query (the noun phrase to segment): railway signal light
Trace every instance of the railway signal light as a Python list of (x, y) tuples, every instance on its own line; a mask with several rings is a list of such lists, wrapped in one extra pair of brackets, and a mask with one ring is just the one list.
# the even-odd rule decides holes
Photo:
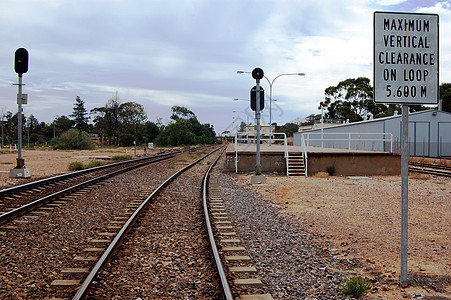
[(257, 80), (259, 80), (263, 78), (264, 77), (264, 73), (262, 69), (260, 68), (254, 68), (254, 70), (252, 72), (252, 77)]
[(20, 48), (16, 50), (15, 55), (15, 63), (14, 68), (16, 73), (21, 74), (26, 73), (28, 70), (28, 61), (29, 57), (28, 52), (25, 48)]
[[(252, 110), (255, 111), (256, 111), (257, 106), (256, 105), (256, 86), (254, 86), (251, 90), (250, 94), (250, 98), (251, 102), (250, 105)], [(259, 93), (260, 99), (260, 110), (261, 112), (264, 108), (264, 91), (262, 87), (260, 87), (260, 95)]]

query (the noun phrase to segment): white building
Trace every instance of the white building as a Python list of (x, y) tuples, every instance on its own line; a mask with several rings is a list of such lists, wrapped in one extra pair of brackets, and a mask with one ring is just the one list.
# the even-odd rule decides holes
[[(309, 130), (304, 132), (299, 132), (294, 134), (294, 145), (301, 146), (301, 135), (304, 134), (304, 138), (308, 145), (327, 148), (336, 148), (352, 150), (361, 150), (391, 152), (389, 151), (400, 153), (401, 137), (401, 115), (357, 122), (329, 127)], [(409, 137), (410, 155), (415, 156), (442, 157), (451, 156), (451, 113), (435, 110), (428, 110), (409, 114)]]
[[(257, 132), (256, 125), (247, 125), (242, 132), (239, 133), (239, 142), (244, 143), (255, 143), (257, 135)], [(260, 124), (260, 137), (263, 139), (269, 139), (270, 133), (270, 125), (268, 124)], [(276, 132), (275, 131), (275, 125), (272, 125), (271, 132), (272, 133)], [(273, 136), (272, 138), (274, 138), (274, 133)]]
[[(260, 134), (264, 136), (268, 136), (269, 138), (270, 130), (270, 125), (268, 124), (260, 124)], [(255, 135), (256, 133), (256, 125), (247, 125), (244, 129), (244, 131), (242, 132), (248, 133), (251, 135)], [(275, 125), (272, 125), (271, 132), (275, 132)]]

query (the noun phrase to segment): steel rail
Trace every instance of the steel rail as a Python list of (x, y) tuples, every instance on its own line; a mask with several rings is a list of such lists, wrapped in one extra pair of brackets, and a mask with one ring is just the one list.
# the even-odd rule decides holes
[(227, 300), (233, 300), (233, 296), (230, 289), (228, 282), (221, 260), (215, 241), (213, 232), (208, 211), (207, 200), (207, 192), (208, 188), (209, 176), (210, 172), (225, 150), (225, 147), (220, 155), (216, 159), (210, 166), (204, 176), (203, 183), (203, 206), (206, 225), (210, 242), (210, 243), (214, 258), (220, 278), (224, 294)]
[(413, 162), (409, 162), (409, 172), (412, 172), (425, 174), (438, 176), (447, 177), (451, 177), (451, 167), (443, 165), (431, 164), (427, 163)]
[(69, 193), (79, 189), (83, 187), (111, 177), (130, 170), (149, 164), (171, 158), (172, 156), (163, 156), (151, 161), (147, 161), (118, 170), (97, 177), (77, 184), (59, 191), (43, 197), (22, 206), (6, 212), (0, 216), (0, 224), (2, 224), (37, 207), (41, 206), (51, 201), (52, 198), (59, 197), (63, 196)]
[(409, 165), (417, 167), (432, 168), (430, 169), (446, 170), (451, 171), (451, 167), (449, 166), (433, 164), (424, 163), (414, 162), (409, 162)]
[(121, 244), (126, 235), (132, 228), (138, 217), (149, 203), (157, 194), (162, 188), (166, 186), (184, 172), (212, 154), (220, 149), (219, 147), (211, 152), (173, 174), (155, 189), (134, 212), (120, 230), (111, 243), (102, 255), (99, 260), (88, 275), (72, 299), (75, 300), (85, 299), (87, 297), (93, 282), (98, 274), (111, 259)]
[(409, 172), (412, 172), (425, 174), (438, 176), (447, 177), (451, 177), (451, 172), (442, 171), (438, 170), (429, 170), (423, 169), (416, 167), (409, 167)]
[(0, 190), (0, 197), (8, 195), (26, 188), (33, 188), (41, 185), (46, 184), (68, 178), (74, 177), (88, 173), (104, 169), (109, 168), (128, 163), (151, 159), (157, 157), (164, 157), (172, 155), (177, 152), (170, 152), (172, 153), (157, 154), (152, 156), (124, 161), (117, 162), (100, 166), (95, 167), (83, 170), (77, 171), (42, 179), (40, 180), (34, 181), (20, 185), (14, 186)]

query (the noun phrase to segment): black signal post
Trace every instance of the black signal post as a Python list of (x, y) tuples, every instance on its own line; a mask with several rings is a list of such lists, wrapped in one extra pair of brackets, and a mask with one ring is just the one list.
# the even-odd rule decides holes
[(23, 85), (22, 80), (23, 74), (28, 71), (28, 66), (29, 56), (28, 51), (24, 48), (20, 48), (15, 51), (14, 64), (14, 69), (17, 74), (18, 72), (18, 84), (13, 84), (18, 86), (17, 102), (18, 106), (18, 153), (17, 164), (15, 168), (10, 170), (10, 177), (25, 178), (30, 177), (30, 172), (28, 168), (25, 168), (25, 162), (22, 156), (22, 104), (27, 104), (27, 94), (22, 94), (22, 87)]
[[(255, 93), (255, 102), (260, 102), (258, 106), (256, 103), (255, 107), (256, 129), (257, 140), (256, 143), (256, 174), (257, 176), (261, 175), (260, 151), (260, 124), (261, 112), (260, 114), (261, 108), (261, 101), (257, 101), (256, 99), (260, 99), (262, 93), (260, 85), (260, 79), (264, 78), (264, 73), (262, 69), (260, 68), (255, 68), (252, 72), (252, 77), (256, 80)], [(251, 92), (251, 100), (252, 98), (252, 90)]]

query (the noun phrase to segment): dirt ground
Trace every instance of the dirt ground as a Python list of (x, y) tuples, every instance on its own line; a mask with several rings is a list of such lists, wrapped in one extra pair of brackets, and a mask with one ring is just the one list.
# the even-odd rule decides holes
[[(50, 176), (69, 172), (68, 168), (69, 162), (79, 161), (83, 163), (87, 163), (94, 159), (107, 160), (116, 155), (134, 155), (136, 150), (132, 147), (109, 148), (105, 148), (94, 150), (22, 150), (22, 157), (25, 161), (25, 167), (30, 169), (31, 179), (35, 180), (43, 176)], [(16, 160), (18, 156), (17, 151), (9, 152), (4, 150), (0, 154), (0, 188), (13, 184), (23, 183), (25, 179), (9, 178), (9, 171), (16, 166)], [(137, 149), (136, 155), (143, 155), (144, 151), (142, 147)], [(158, 149), (151, 150), (147, 149), (146, 154), (157, 153)]]
[[(291, 219), (310, 231), (327, 251), (347, 262), (349, 276), (357, 275), (365, 276), (376, 282), (374, 292), (368, 296), (373, 299), (394, 299), (411, 298), (416, 295), (433, 296), (437, 299), (451, 299), (451, 179), (428, 176), (411, 175), (409, 182), (409, 246), (408, 267), (410, 287), (403, 289), (398, 286), (399, 277), (401, 176), (380, 176), (368, 178), (356, 177), (292, 177), (268, 175), (266, 185), (249, 186), (249, 175), (233, 175), (236, 181), (255, 190), (274, 205), (279, 207)], [(24, 150), (25, 165), (29, 168), (33, 179), (68, 172), (67, 167), (70, 162), (75, 161), (87, 162), (95, 157), (110, 156), (121, 154), (134, 154), (134, 148), (70, 151), (38, 151)], [(2, 152), (0, 156), (0, 187), (25, 181), (22, 179), (9, 179), (9, 170), (15, 166), (17, 153)], [(139, 149), (137, 155), (143, 154), (143, 149)]]
[[(282, 209), (289, 217), (311, 232), (317, 234), (317, 241), (321, 243), (324, 251), (328, 251), (348, 262), (358, 262), (356, 266), (348, 269), (349, 276), (355, 275), (364, 276), (380, 283), (374, 285), (378, 289), (371, 294), (370, 298), (394, 299), (411, 298), (416, 295), (442, 297), (437, 299), (451, 299), (451, 211), (450, 207), (451, 193), (451, 180), (447, 178), (411, 175), (409, 179), (409, 236), (408, 273), (411, 286), (401, 289), (398, 285), (400, 269), (400, 229), (401, 201), (401, 176), (380, 176), (368, 178), (356, 177), (292, 177), (267, 175), (266, 185), (251, 186), (266, 199)], [(242, 184), (249, 184), (249, 175), (237, 175), (236, 180)]]

